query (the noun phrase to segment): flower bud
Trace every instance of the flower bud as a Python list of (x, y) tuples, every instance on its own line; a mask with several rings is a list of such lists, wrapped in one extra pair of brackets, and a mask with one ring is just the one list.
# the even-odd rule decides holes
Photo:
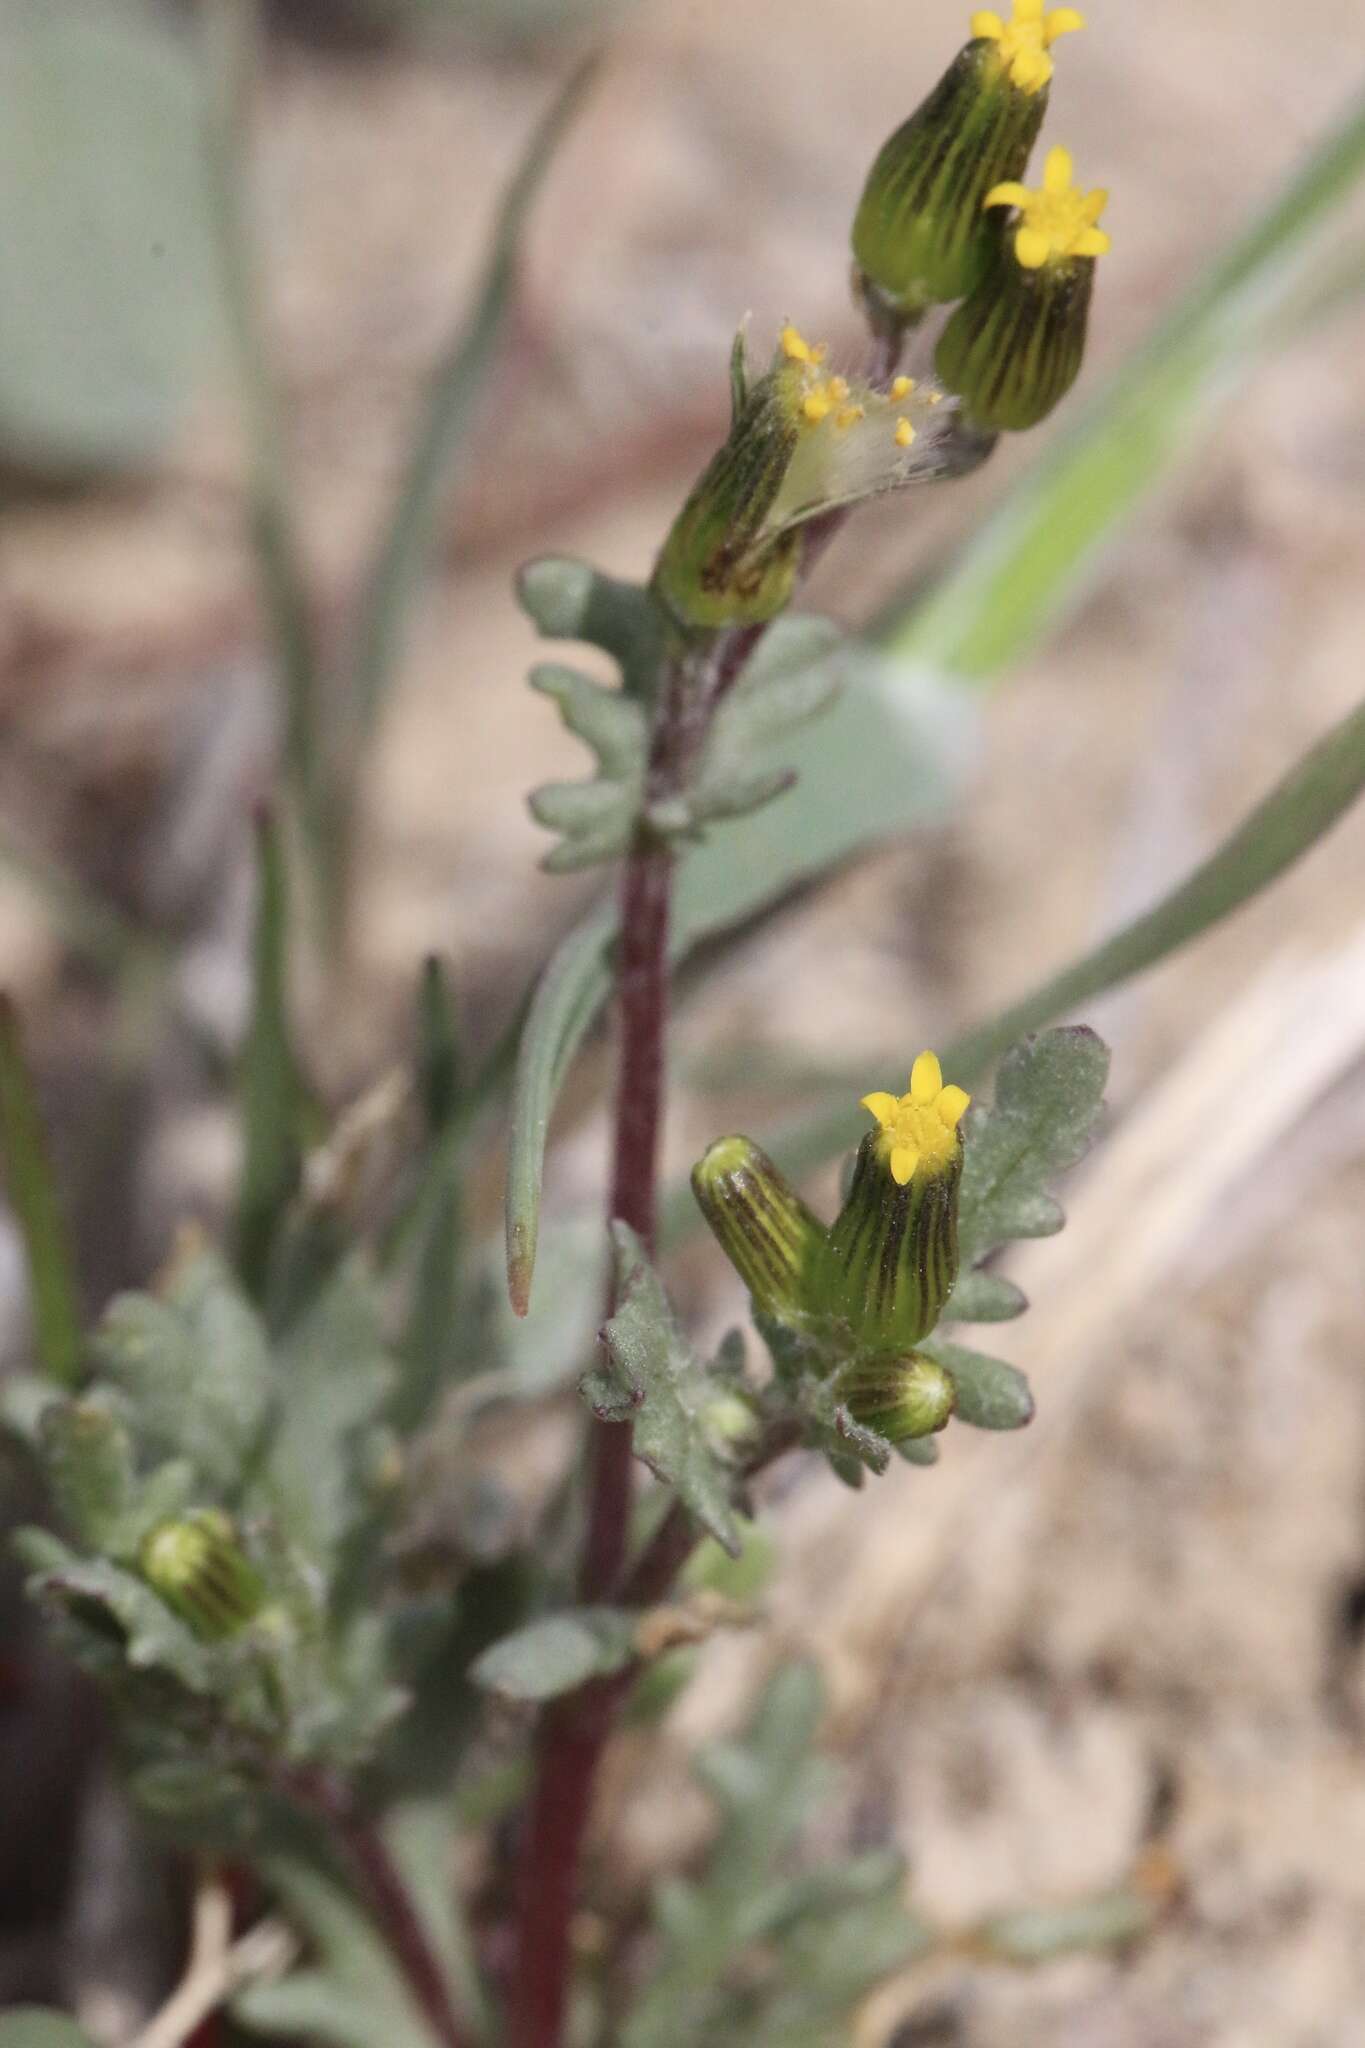
[(966, 296), (983, 276), (993, 254), (993, 237), (981, 214), (987, 192), (1001, 181), (1020, 177), (1042, 124), (1053, 65), (1050, 50), (1057, 37), (1085, 26), (1074, 8), (1045, 9), (1044, 0), (1015, 0), (1009, 24), (991, 10), (972, 15), (972, 38), (925, 101), (884, 145), (871, 170), (855, 217), (852, 239), (859, 283), (875, 322), (915, 320), (930, 306)]
[(1081, 193), (1072, 183), (1072, 160), (1066, 149), (1054, 148), (1047, 157), (1042, 187), (1035, 190), (1013, 182), (999, 184), (986, 195), (985, 209), (1017, 208), (1017, 219), (1007, 230), (991, 268), (947, 324), (936, 349), (936, 367), (946, 386), (960, 396), (969, 419), (983, 429), (1022, 431), (1045, 419), (1074, 383), (1082, 363), (1096, 258), (1110, 248), (1109, 237), (1097, 224), (1109, 196), (1102, 190)]
[(846, 1367), (835, 1382), (835, 1394), (856, 1421), (894, 1443), (927, 1437), (944, 1428), (954, 1411), (957, 1393), (951, 1375), (935, 1361), (922, 1354), (912, 1353), (902, 1356), (868, 1357)]
[(847, 1199), (830, 1233), (818, 1280), (819, 1306), (844, 1320), (858, 1349), (903, 1353), (931, 1331), (942, 1314), (958, 1273), (957, 1212), (963, 1153), (959, 1124), (971, 1098), (959, 1087), (943, 1085), (940, 1063), (930, 1051), (916, 1059), (907, 1094), (899, 1098), (879, 1091), (862, 1099), (879, 1126), (862, 1141)]
[(716, 1239), (748, 1289), (759, 1312), (782, 1320), (806, 1313), (811, 1279), (821, 1256), (825, 1237), (824, 1228), (762, 1149), (744, 1136), (727, 1136), (714, 1142), (692, 1171), (692, 1183), (697, 1201)]
[(806, 522), (841, 506), (949, 471), (951, 456), (947, 446), (956, 412), (933, 382), (900, 378), (889, 392), (825, 371), (826, 352), (789, 326), (783, 330), (771, 370), (743, 394), (726, 441), (703, 474), (667, 537), (654, 572), (652, 590), (674, 617), (689, 629), (765, 623), (783, 609), (792, 594), (799, 560), (799, 530)]
[(233, 1634), (259, 1611), (265, 1598), (264, 1583), (239, 1546), (231, 1519), (220, 1511), (209, 1508), (157, 1526), (143, 1542), (140, 1561), (144, 1576), (164, 1601), (203, 1640), (218, 1640)]

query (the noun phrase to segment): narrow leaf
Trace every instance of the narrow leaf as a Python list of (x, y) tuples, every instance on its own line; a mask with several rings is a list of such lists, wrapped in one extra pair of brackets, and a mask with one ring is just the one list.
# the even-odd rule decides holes
[(1008, 1278), (980, 1267), (961, 1274), (950, 1298), (947, 1316), (952, 1322), (993, 1323), (1010, 1320), (1025, 1312), (1029, 1303), (1022, 1291)]
[(17, 1015), (8, 997), (0, 995), (0, 1162), (4, 1168), (7, 1191), (25, 1246), (36, 1348), (44, 1370), (55, 1382), (70, 1386), (78, 1381), (81, 1359), (81, 1325), (72, 1251), (51, 1165), (41, 1113), (24, 1050)]
[(604, 903), (562, 940), (539, 983), (522, 1030), (513, 1089), (505, 1210), (507, 1274), (510, 1298), (517, 1315), (527, 1314), (537, 1249), (543, 1167), (550, 1117), (564, 1076), (610, 989), (609, 951), (616, 928), (615, 906)]

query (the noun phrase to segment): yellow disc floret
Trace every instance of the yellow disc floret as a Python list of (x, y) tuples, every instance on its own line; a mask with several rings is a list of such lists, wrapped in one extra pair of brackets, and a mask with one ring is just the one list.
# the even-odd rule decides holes
[(1097, 226), (1110, 196), (1103, 188), (1084, 193), (1073, 184), (1073, 160), (1066, 148), (1054, 147), (1046, 158), (1042, 187), (1034, 189), (1012, 181), (994, 186), (983, 203), (986, 208), (1009, 206), (1019, 209), (1020, 219), (1014, 241), (1015, 255), (1022, 269), (1034, 270), (1075, 257), (1094, 258), (1106, 253), (1111, 246), (1108, 234)]
[(971, 1098), (960, 1086), (944, 1086), (940, 1061), (931, 1051), (924, 1051), (915, 1061), (907, 1094), (899, 1098), (882, 1091), (863, 1097), (860, 1105), (869, 1111), (881, 1128), (881, 1147), (897, 1185), (906, 1186), (918, 1171), (932, 1172), (953, 1160), (958, 1146), (957, 1129)]
[(971, 16), (971, 35), (997, 42), (1001, 59), (1012, 83), (1026, 93), (1036, 93), (1049, 83), (1055, 69), (1049, 50), (1058, 37), (1085, 28), (1084, 16), (1071, 6), (1045, 10), (1045, 0), (1014, 0), (1012, 20), (1007, 24), (995, 10), (978, 11)]

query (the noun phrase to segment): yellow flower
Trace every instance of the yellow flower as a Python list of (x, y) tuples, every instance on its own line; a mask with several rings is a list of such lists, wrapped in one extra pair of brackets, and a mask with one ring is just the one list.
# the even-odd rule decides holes
[(1013, 84), (1032, 95), (1048, 84), (1055, 68), (1049, 51), (1056, 38), (1085, 28), (1085, 18), (1073, 7), (1060, 7), (1045, 12), (1045, 0), (1014, 0), (1012, 19), (1007, 25), (993, 9), (974, 13), (971, 19), (972, 36), (998, 42), (1000, 58)]
[(898, 1098), (886, 1092), (873, 1092), (860, 1102), (880, 1124), (883, 1155), (888, 1158), (893, 1178), (900, 1187), (907, 1185), (918, 1170), (936, 1170), (954, 1160), (958, 1145), (957, 1129), (971, 1098), (960, 1086), (944, 1086), (940, 1061), (931, 1051), (924, 1051), (914, 1062), (908, 1093)]
[(1030, 271), (1075, 257), (1094, 258), (1106, 253), (1111, 245), (1109, 235), (1096, 225), (1108, 202), (1108, 192), (1100, 187), (1085, 194), (1073, 185), (1073, 160), (1066, 148), (1054, 147), (1046, 158), (1042, 187), (1035, 190), (1013, 181), (998, 184), (987, 194), (983, 207), (1009, 206), (1019, 209), (1021, 217), (1015, 238), (1015, 255), (1021, 267)]

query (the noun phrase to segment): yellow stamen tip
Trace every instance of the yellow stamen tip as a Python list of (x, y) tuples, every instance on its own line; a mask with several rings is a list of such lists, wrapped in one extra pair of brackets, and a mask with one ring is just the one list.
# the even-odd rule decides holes
[(849, 386), (847, 380), (841, 376), (835, 376), (830, 379), (827, 387), (831, 397), (840, 404), (846, 401), (849, 395)]
[(782, 331), (780, 338), (780, 346), (785, 357), (790, 361), (809, 362), (813, 359), (811, 347), (796, 328), (789, 324)]
[(805, 418), (811, 425), (818, 425), (827, 417), (831, 409), (832, 401), (828, 393), (823, 387), (809, 393), (802, 402), (802, 410)]
[(890, 396), (893, 401), (898, 401), (913, 392), (915, 388), (915, 381), (912, 377), (905, 375), (900, 375), (895, 378), (890, 388)]
[(915, 429), (909, 419), (902, 417), (897, 422), (894, 439), (897, 445), (902, 448), (907, 448), (912, 444), (916, 437)]

